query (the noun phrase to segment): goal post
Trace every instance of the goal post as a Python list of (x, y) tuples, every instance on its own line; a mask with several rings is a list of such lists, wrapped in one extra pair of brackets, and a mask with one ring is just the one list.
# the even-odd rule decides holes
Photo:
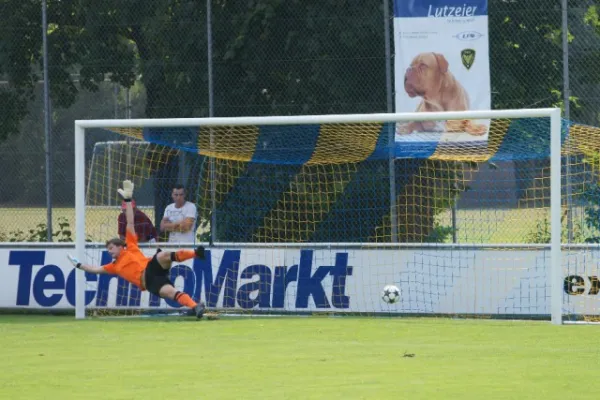
[[(90, 182), (85, 181), (93, 178), (88, 173), (91, 167), (86, 159), (86, 129), (101, 129), (113, 132), (125, 132), (129, 129), (143, 129), (160, 128), (169, 129), (169, 139), (162, 139), (157, 142), (162, 146), (169, 146), (174, 143), (173, 139), (184, 129), (192, 127), (196, 131), (200, 132), (205, 127), (210, 133), (210, 140), (204, 141), (203, 137), (193, 138), (192, 144), (180, 145), (191, 147), (196, 151), (218, 160), (222, 157), (221, 148), (212, 148), (214, 146), (227, 146), (229, 161), (250, 163), (258, 158), (256, 154), (260, 149), (260, 145), (266, 148), (272, 143), (256, 143), (256, 150), (246, 149), (232, 136), (226, 136), (229, 142), (225, 143), (223, 138), (216, 137), (220, 135), (228, 135), (232, 132), (225, 131), (235, 131), (242, 135), (249, 131), (244, 127), (269, 127), (287, 132), (284, 127), (297, 126), (300, 132), (304, 127), (308, 130), (319, 126), (321, 130), (317, 129), (314, 137), (307, 135), (313, 139), (313, 143), (304, 146), (323, 146), (326, 141), (332, 149), (324, 154), (317, 163), (314, 156), (308, 163), (313, 162), (316, 167), (321, 163), (329, 165), (354, 163), (351, 170), (357, 169), (354, 165), (374, 158), (377, 149), (386, 148), (378, 154), (385, 154), (399, 156), (389, 148), (403, 146), (397, 143), (382, 143), (380, 139), (375, 138), (370, 149), (372, 153), (367, 154), (365, 148), (352, 149), (352, 145), (361, 141), (357, 140), (344, 143), (344, 135), (335, 134), (323, 138), (322, 129), (328, 125), (349, 127), (348, 134), (360, 134), (361, 129), (370, 129), (369, 124), (397, 124), (419, 122), (503, 120), (510, 121), (517, 119), (549, 119), (549, 132), (544, 133), (549, 136), (550, 145), (548, 150), (550, 171), (548, 188), (542, 188), (540, 193), (549, 188), (549, 217), (550, 222), (550, 239), (548, 243), (513, 244), (512, 249), (523, 247), (530, 249), (542, 249), (549, 252), (550, 261), (545, 267), (544, 274), (548, 274), (549, 286), (545, 289), (548, 293), (549, 301), (548, 313), (553, 324), (561, 324), (563, 320), (563, 296), (564, 282), (561, 246), (562, 229), (561, 222), (562, 197), (561, 193), (562, 187), (561, 158), (563, 130), (560, 109), (556, 108), (541, 108), (539, 109), (502, 110), (417, 113), (346, 114), (342, 115), (277, 116), (259, 117), (207, 118), (140, 119), (114, 120), (75, 120), (75, 207), (76, 215), (75, 250), (79, 259), (86, 260), (87, 254), (86, 248), (91, 247), (86, 242), (86, 233), (89, 229), (89, 223), (86, 219), (87, 206), (86, 189)], [(318, 242), (306, 240), (307, 235), (289, 233), (287, 237), (297, 237), (298, 241), (292, 241), (287, 243), (283, 240), (286, 236), (275, 236), (274, 229), (292, 229), (303, 230), (297, 225), (303, 223), (316, 225), (311, 221), (303, 221), (304, 217), (300, 216), (294, 221), (290, 210), (281, 210), (272, 214), (282, 216), (279, 218), (290, 218), (290, 222), (270, 223), (277, 226), (264, 227), (259, 229), (260, 233), (255, 230), (252, 237), (256, 239), (254, 243), (255, 248), (271, 248), (274, 252), (268, 256), (286, 263), (280, 265), (290, 265), (286, 260), (289, 255), (276, 253), (284, 246), (300, 249), (313, 244), (315, 248), (334, 248), (346, 245), (348, 248), (359, 247), (366, 249), (374, 248), (402, 250), (408, 248), (415, 248), (423, 250), (423, 254), (431, 248), (440, 249), (453, 249), (461, 247), (461, 243), (445, 243), (433, 244), (417, 239), (408, 243), (404, 242), (400, 234), (400, 243), (391, 243), (391, 237), (396, 235), (386, 234), (385, 239), (377, 238), (378, 232), (382, 230), (393, 230), (396, 223), (414, 223), (414, 220), (419, 220), (418, 216), (411, 215), (411, 221), (398, 222), (399, 220), (391, 221), (399, 207), (406, 207), (405, 203), (397, 205), (395, 209), (391, 209), (392, 200), (382, 207), (390, 208), (387, 216), (382, 216), (382, 223), (365, 237), (375, 238), (373, 243), (358, 243), (354, 240), (344, 241), (342, 228), (331, 229), (333, 241), (322, 240)], [(332, 212), (336, 206), (340, 208), (339, 202), (340, 194), (350, 182), (347, 178), (338, 178), (338, 181), (331, 183), (333, 190), (325, 184), (319, 186), (305, 180), (299, 180), (287, 182), (287, 186), (294, 186), (294, 195), (303, 190), (311, 190), (305, 197), (303, 194), (300, 201), (305, 203), (311, 201), (330, 202), (325, 206), (319, 208), (321, 213)], [(383, 288), (382, 281), (388, 279), (393, 284), (393, 279), (397, 279), (398, 273), (394, 268), (401, 269), (402, 258), (388, 260), (382, 256), (381, 265), (374, 267), (372, 273), (388, 274), (389, 278), (374, 279), (367, 276), (369, 270), (361, 269), (360, 278), (366, 292), (375, 292), (381, 289), (374, 286), (379, 285)], [(77, 271), (75, 282), (75, 304), (76, 318), (86, 318), (86, 289), (87, 281), (83, 271)], [(298, 148), (281, 149), (287, 143), (278, 143), (272, 146), (278, 157), (275, 162), (267, 152), (264, 160), (260, 161), (276, 168), (278, 164), (287, 153), (292, 154), (304, 145), (297, 142), (289, 144)], [(474, 148), (468, 144), (456, 146), (457, 160), (464, 163), (477, 162), (481, 149)], [(206, 187), (202, 200), (209, 203), (216, 200), (215, 190), (226, 191), (230, 188), (222, 189), (226, 185), (233, 185), (229, 183), (211, 181)], [(217, 237), (214, 243), (214, 249), (239, 246), (243, 247), (249, 244), (225, 239), (223, 242)], [(451, 183), (451, 177), (440, 184), (442, 178), (433, 173), (433, 178), (428, 181), (431, 185), (430, 192), (439, 191), (438, 185), (446, 186)], [(454, 262), (458, 263), (465, 262), (462, 255), (456, 260), (452, 259), (441, 261), (439, 265), (423, 265), (424, 268), (451, 268)], [(311, 176), (343, 173), (336, 170), (335, 165), (329, 172), (311, 171)], [(236, 301), (235, 294), (231, 304), (241, 301), (239, 296), (246, 301), (258, 301), (252, 296), (245, 297), (238, 293)], [(444, 191), (439, 201), (445, 204), (454, 202), (451, 198), (446, 195), (452, 191)], [(230, 180), (238, 177), (241, 172), (236, 171), (234, 166), (229, 166)], [(529, 200), (541, 204), (545, 202), (542, 195), (537, 193)], [(260, 284), (267, 282), (270, 291), (275, 272), (268, 274), (270, 281), (259, 279)], [(279, 198), (279, 203), (275, 198), (270, 206), (275, 208), (279, 204), (284, 204), (287, 200)], [(486, 247), (485, 243), (475, 241), (471, 243), (463, 243), (463, 245), (481, 246)], [(342, 279), (331, 271), (332, 283), (335, 287), (336, 281)], [(413, 293), (410, 301), (418, 301), (422, 293)], [(420, 306), (409, 305), (410, 312), (422, 310)], [(359, 313), (371, 314), (367, 308), (357, 308)], [(256, 286), (250, 286), (260, 297), (261, 289)], [(344, 157), (335, 157), (335, 151), (344, 152)], [(359, 293), (361, 289), (356, 288), (356, 297), (362, 297), (367, 295)], [(452, 157), (440, 157), (440, 159), (453, 162)], [(444, 314), (444, 312), (437, 312), (438, 308), (434, 307), (432, 314)], [(297, 268), (302, 268), (301, 261), (295, 260)], [(382, 308), (378, 305), (373, 308), (375, 314)], [(438, 151), (441, 145), (437, 142), (433, 151)], [(369, 182), (377, 183), (379, 178), (370, 178)], [(432, 277), (434, 281), (442, 282), (441, 277)], [(428, 255), (416, 254), (415, 257), (431, 257)], [(226, 297), (226, 288), (222, 293), (216, 295)], [(419, 167), (415, 167), (415, 174), (421, 173)], [(390, 262), (394, 264), (393, 268), (389, 269), (390, 265), (383, 265)], [(527, 188), (522, 191), (539, 190), (535, 188)], [(440, 306), (439, 310), (447, 310), (447, 306)], [(327, 239), (326, 233), (317, 237)], [(314, 304), (318, 312), (320, 308), (320, 304)], [(381, 133), (379, 137), (388, 136), (388, 133)], [(262, 215), (263, 221), (268, 220), (268, 216)], [(321, 223), (327, 220), (326, 216), (321, 218)], [(413, 209), (418, 209), (418, 205), (412, 204)], [(444, 293), (447, 299), (451, 298), (448, 293)], [(334, 138), (340, 142), (329, 142)], [(276, 140), (277, 135), (273, 135), (271, 139)], [(207, 145), (211, 148), (202, 148), (202, 145)], [(317, 302), (312, 297), (309, 302)], [(535, 177), (542, 182), (546, 182), (541, 178)], [(501, 277), (502, 282), (509, 278)], [(353, 151), (361, 154), (354, 156)], [(211, 214), (214, 223), (216, 217)], [(460, 311), (455, 314), (467, 314)], [(422, 151), (417, 146), (415, 151)], [(318, 236), (313, 234), (311, 240)], [(331, 296), (335, 296), (334, 288)], [(396, 192), (391, 195), (398, 197)], [(404, 288), (401, 296), (406, 293)], [(313, 178), (317, 179), (330, 179), (328, 178)], [(98, 237), (93, 241), (100, 241)], [(494, 247), (501, 247), (495, 243)], [(486, 315), (491, 314), (485, 310)], [(355, 229), (360, 231), (360, 226)], [(208, 297), (208, 292), (203, 294)], [(409, 143), (412, 147), (415, 143)], [(389, 191), (386, 197), (390, 197)], [(242, 235), (235, 237), (246, 237)], [(409, 235), (403, 237), (414, 237)], [(395, 313), (393, 309), (389, 312)], [(322, 199), (327, 196), (327, 200)], [(226, 214), (226, 210), (221, 213)], [(477, 220), (472, 223), (477, 224)], [(288, 227), (283, 228), (278, 225)], [(375, 301), (371, 299), (365, 301)]]
[[(74, 142), (75, 160), (75, 247), (76, 257), (81, 260), (85, 260), (85, 251), (86, 239), (85, 234), (86, 230), (85, 209), (85, 175), (86, 171), (85, 158), (85, 128), (79, 121), (75, 121), (75, 138)], [(75, 314), (77, 319), (85, 318), (85, 291), (86, 285), (84, 272), (80, 270), (75, 273)]]
[(551, 147), (550, 153), (551, 165), (551, 204), (550, 208), (551, 232), (551, 276), (552, 280), (551, 291), (551, 322), (554, 324), (562, 324), (562, 263), (561, 238), (562, 234), (561, 229), (561, 182), (562, 178), (561, 169), (561, 132), (562, 134), (561, 124), (560, 109), (553, 109), (549, 111), (550, 125)]

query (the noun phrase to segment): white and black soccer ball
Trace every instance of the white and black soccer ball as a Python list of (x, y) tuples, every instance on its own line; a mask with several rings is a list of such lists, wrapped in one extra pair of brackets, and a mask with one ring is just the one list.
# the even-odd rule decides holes
[(391, 304), (397, 303), (400, 299), (400, 290), (397, 286), (393, 285), (386, 285), (383, 289), (381, 296), (383, 301), (386, 303)]

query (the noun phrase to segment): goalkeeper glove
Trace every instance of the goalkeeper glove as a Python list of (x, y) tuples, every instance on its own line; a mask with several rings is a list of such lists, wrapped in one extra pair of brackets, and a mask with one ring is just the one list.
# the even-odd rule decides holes
[(69, 260), (73, 265), (74, 266), (79, 269), (80, 268), (81, 268), (82, 263), (80, 262), (79, 261), (77, 258), (70, 254), (67, 254), (67, 256)]
[(134, 186), (133, 182), (129, 180), (125, 180), (124, 182), (123, 180), (123, 189), (118, 189), (118, 192), (121, 197), (126, 201), (130, 201), (132, 199), (133, 195)]

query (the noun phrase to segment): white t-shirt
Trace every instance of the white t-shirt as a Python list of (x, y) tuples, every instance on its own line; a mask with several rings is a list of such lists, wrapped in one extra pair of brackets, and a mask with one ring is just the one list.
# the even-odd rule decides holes
[(195, 243), (195, 236), (197, 215), (197, 211), (196, 207), (193, 203), (186, 201), (181, 208), (176, 208), (175, 203), (169, 204), (165, 209), (163, 219), (166, 218), (170, 222), (179, 222), (187, 218), (193, 218), (194, 220), (191, 230), (184, 232), (169, 232), (169, 242), (178, 243)]

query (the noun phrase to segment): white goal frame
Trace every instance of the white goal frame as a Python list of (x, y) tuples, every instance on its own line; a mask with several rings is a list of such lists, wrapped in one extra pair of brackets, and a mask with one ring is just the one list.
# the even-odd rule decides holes
[[(75, 251), (78, 258), (84, 261), (86, 248), (85, 233), (86, 204), (85, 165), (85, 130), (89, 128), (166, 127), (178, 127), (201, 126), (211, 127), (222, 126), (314, 124), (339, 123), (371, 123), (473, 119), (518, 118), (550, 118), (551, 143), (550, 156), (551, 196), (550, 207), (551, 229), (550, 255), (551, 259), (551, 324), (562, 324), (562, 280), (561, 225), (561, 110), (557, 108), (540, 108), (538, 109), (488, 110), (445, 112), (408, 113), (341, 114), (337, 115), (285, 116), (251, 117), (148, 119), (75, 120)], [(85, 276), (83, 271), (77, 270), (75, 282), (75, 315), (77, 319), (85, 318)]]

